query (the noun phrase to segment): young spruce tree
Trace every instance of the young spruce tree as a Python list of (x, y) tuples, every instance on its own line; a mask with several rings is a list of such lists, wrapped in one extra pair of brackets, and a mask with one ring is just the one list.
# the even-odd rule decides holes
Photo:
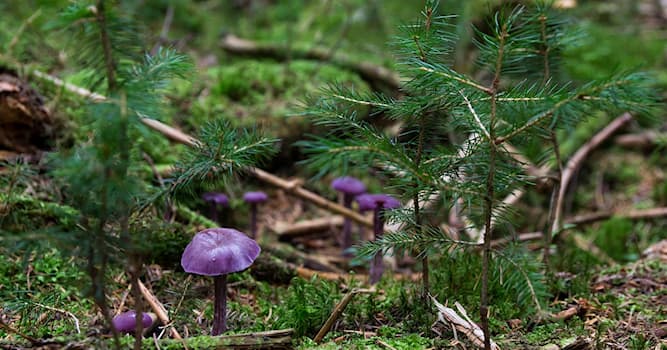
[(53, 162), (55, 176), (61, 180), (67, 194), (66, 201), (80, 212), (77, 232), (62, 232), (60, 238), (68, 240), (75, 253), (83, 255), (91, 283), (90, 292), (95, 303), (111, 328), (118, 346), (117, 332), (113, 327), (106, 299), (107, 267), (114, 261), (124, 265), (130, 279), (137, 317), (135, 349), (141, 348), (142, 321), (142, 295), (139, 288), (139, 278), (142, 272), (142, 252), (149, 248), (146, 238), (152, 222), (159, 221), (161, 205), (155, 205), (163, 196), (185, 188), (194, 181), (211, 181), (230, 175), (271, 155), (273, 141), (249, 132), (238, 132), (226, 123), (214, 121), (206, 127), (197, 146), (187, 154), (171, 186), (164, 190), (159, 190), (141, 180), (139, 168), (142, 163), (141, 150), (135, 140), (148, 130), (141, 122), (142, 118), (159, 117), (163, 112), (163, 92), (172, 78), (185, 78), (193, 69), (188, 59), (171, 49), (160, 48), (154, 55), (142, 53), (146, 46), (142, 44), (141, 32), (128, 17), (121, 16), (114, 5), (101, 0), (95, 3), (77, 2), (62, 11), (59, 18), (53, 22), (52, 29), (68, 30), (74, 36), (72, 54), (81, 68), (90, 73), (90, 87), (106, 99), (87, 103), (84, 122), (91, 131), (89, 140), (71, 150), (63, 150)]
[[(504, 9), (492, 17), (488, 31), (476, 30), (478, 79), (454, 70), (452, 63), (457, 42), (453, 17), (437, 15), (437, 1), (428, 0), (419, 22), (402, 27), (404, 34), (396, 41), (400, 72), (406, 80), (402, 87), (404, 97), (397, 99), (371, 94), (361, 94), (339, 86), (329, 87), (308, 111), (317, 123), (335, 129), (334, 136), (320, 137), (302, 144), (310, 156), (308, 164), (322, 173), (351, 168), (370, 168), (386, 173), (387, 180), (409, 204), (392, 219), (401, 224), (400, 229), (364, 246), (359, 253), (370, 256), (378, 252), (412, 252), (423, 261), (423, 291), (428, 292), (428, 255), (447, 254), (448, 248), (480, 247), (482, 251), (480, 318), (485, 337), (485, 348), (490, 349), (489, 324), (489, 269), (493, 258), (506, 259), (511, 267), (509, 280), (518, 300), (533, 303), (538, 311), (547, 294), (541, 277), (526, 272), (521, 265), (529, 259), (511, 252), (494, 251), (491, 246), (493, 231), (501, 222), (510, 225), (508, 209), (501, 200), (520, 187), (529, 185), (535, 179), (528, 176), (510, 150), (510, 142), (518, 145), (535, 138), (543, 140), (560, 164), (556, 131), (574, 126), (597, 111), (615, 112), (628, 110), (644, 112), (653, 101), (645, 76), (638, 74), (623, 74), (577, 86), (568, 83), (560, 84), (553, 78), (559, 52), (569, 39), (563, 27), (564, 21), (555, 16), (547, 2)], [(455, 240), (438, 226), (430, 225), (436, 204), (450, 207), (457, 201), (464, 204), (463, 213), (469, 218), (470, 226), (482, 232), (481, 242)], [(371, 116), (381, 114), (402, 124), (400, 135), (391, 135), (358, 117), (358, 111), (366, 108)], [(466, 135), (460, 139), (441, 135)]]

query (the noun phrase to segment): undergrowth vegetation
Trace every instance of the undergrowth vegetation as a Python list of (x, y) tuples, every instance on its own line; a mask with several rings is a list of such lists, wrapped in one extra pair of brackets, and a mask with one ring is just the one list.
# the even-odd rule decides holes
[[(548, 1), (522, 1), (509, 5), (499, 1), (423, 1), (420, 16), (407, 16), (405, 1), (237, 2), (233, 3), (99, 1), (45, 3), (36, 13), (26, 4), (0, 4), (0, 9), (17, 16), (0, 20), (1, 64), (39, 89), (58, 118), (58, 134), (48, 152), (31, 157), (8, 157), (0, 163), (0, 347), (11, 349), (52, 344), (59, 347), (197, 349), (224, 347), (231, 338), (209, 336), (215, 315), (214, 288), (209, 277), (184, 274), (180, 256), (196, 231), (215, 226), (248, 227), (249, 206), (241, 200), (243, 191), (266, 189), (270, 200), (260, 208), (262, 253), (252, 268), (227, 277), (227, 336), (255, 332), (243, 346), (257, 346), (275, 331), (289, 329), (288, 344), (300, 349), (413, 349), (470, 347), (533, 348), (555, 345), (558, 349), (584, 340), (589, 347), (643, 349), (660, 347), (667, 267), (663, 260), (646, 260), (646, 248), (667, 237), (664, 215), (641, 217), (624, 214), (667, 206), (664, 148), (664, 112), (658, 102), (667, 81), (661, 31), (616, 30), (621, 20), (583, 0), (580, 11), (593, 11), (581, 24)], [(384, 236), (366, 241), (369, 215), (356, 220), (360, 240), (352, 249), (353, 259), (339, 254), (336, 217), (320, 232), (282, 236), (278, 226), (347, 213), (336, 205), (329, 181), (340, 174), (363, 178), (369, 193), (387, 193), (399, 198), (403, 208), (376, 213), (387, 224)], [(597, 144), (606, 152), (590, 152), (573, 176), (570, 161), (600, 131), (629, 111), (631, 130), (657, 129), (651, 148), (628, 152), (619, 145)], [(136, 337), (119, 333), (110, 320), (125, 310), (157, 312), (145, 289), (161, 302), (170, 321), (157, 327), (136, 326)], [(473, 336), (443, 320), (434, 301), (445, 304), (481, 326)], [(242, 58), (219, 48), (231, 29), (261, 49)], [(216, 223), (210, 217), (201, 193), (223, 191), (231, 197)], [(367, 284), (368, 263), (379, 253), (388, 269), (376, 285)], [(165, 136), (151, 129), (157, 119), (191, 134)], [(291, 179), (267, 178), (258, 167)], [(45, 70), (63, 80), (43, 79)], [(0, 95), (12, 91), (0, 84)]]

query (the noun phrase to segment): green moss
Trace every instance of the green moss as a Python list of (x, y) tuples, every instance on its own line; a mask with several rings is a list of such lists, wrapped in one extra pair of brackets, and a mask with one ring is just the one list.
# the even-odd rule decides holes
[(531, 345), (562, 344), (566, 344), (572, 340), (572, 338), (586, 333), (584, 322), (577, 317), (567, 322), (555, 322), (538, 325), (529, 332), (522, 335), (522, 340)]
[[(74, 319), (70, 316), (56, 310), (65, 310), (79, 317), (86, 315), (93, 306), (91, 302), (80, 297), (80, 287), (86, 282), (86, 277), (77, 267), (78, 263), (72, 258), (65, 257), (53, 249), (42, 249), (31, 252), (24, 256), (9, 253), (2, 248), (0, 258), (0, 306), (6, 314), (20, 317), (20, 321), (14, 324), (20, 331), (35, 337), (48, 337), (62, 335), (70, 335), (75, 333)], [(79, 327), (85, 327), (82, 322)]]
[(594, 238), (594, 243), (608, 255), (618, 261), (635, 261), (639, 256), (639, 252), (636, 246), (631, 243), (631, 238), (634, 234), (635, 227), (631, 220), (620, 218), (612, 218), (603, 222), (598, 230), (591, 230), (590, 233)]
[(331, 313), (335, 304), (340, 300), (340, 293), (336, 285), (330, 282), (319, 279), (315, 277), (309, 281), (297, 277), (292, 280), (280, 309), (276, 310), (279, 316), (279, 326), (282, 328), (294, 328), (296, 336), (308, 335), (312, 336), (319, 330)]
[(304, 117), (288, 117), (291, 107), (286, 101), (293, 103), (304, 100), (306, 96), (329, 83), (336, 82), (363, 90), (367, 89), (366, 85), (357, 75), (330, 65), (311, 61), (293, 61), (288, 64), (271, 61), (244, 60), (209, 69), (206, 73), (207, 80), (211, 80), (210, 95), (196, 101), (192, 108), (192, 118), (183, 121), (193, 127), (214, 118), (226, 118), (236, 126), (249, 127), (258, 126), (274, 136), (289, 135), (295, 128), (304, 129)]
[[(632, 30), (628, 31), (626, 27), (616, 27), (597, 24), (590, 21), (580, 21), (577, 28), (582, 31), (581, 40), (576, 46), (569, 47), (564, 54), (564, 61), (566, 69), (574, 79), (585, 81), (607, 77), (624, 69), (650, 69), (659, 65), (663, 61), (664, 47), (664, 41), (657, 32)], [(662, 81), (663, 86), (667, 81)]]
[[(403, 333), (392, 336), (375, 336), (367, 338), (360, 335), (347, 334), (344, 340), (336, 343), (331, 341), (318, 345), (309, 339), (304, 339), (296, 349), (330, 350), (345, 349), (357, 349), (386, 350), (388, 345), (392, 348), (399, 350), (416, 350), (432, 348), (434, 341), (419, 334), (411, 333), (407, 334)], [(333, 336), (339, 336), (342, 334), (336, 334)]]

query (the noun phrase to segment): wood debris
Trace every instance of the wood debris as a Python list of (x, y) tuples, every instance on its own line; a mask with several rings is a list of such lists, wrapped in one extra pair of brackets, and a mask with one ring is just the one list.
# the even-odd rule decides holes
[(54, 134), (55, 124), (50, 112), (44, 105), (44, 99), (31, 87), (13, 72), (0, 67), (0, 149), (22, 153), (34, 153), (40, 150), (47, 150)]
[[(482, 329), (470, 319), (462, 306), (457, 302), (455, 302), (456, 307), (462, 316), (461, 316), (453, 309), (447, 307), (438, 302), (433, 296), (431, 298), (438, 310), (438, 320), (444, 324), (449, 326), (453, 326), (455, 330), (464, 333), (470, 341), (478, 347), (483, 348), (484, 346), (484, 335)], [(491, 350), (500, 350), (500, 347), (491, 339)]]

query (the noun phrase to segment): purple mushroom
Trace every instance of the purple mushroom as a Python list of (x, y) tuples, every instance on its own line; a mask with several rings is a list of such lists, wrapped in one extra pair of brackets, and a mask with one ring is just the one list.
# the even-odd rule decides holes
[[(114, 328), (118, 331), (124, 333), (133, 333), (136, 328), (136, 311), (132, 310), (120, 314), (114, 317), (112, 321)], [(147, 329), (152, 325), (153, 321), (150, 315), (146, 313), (142, 313), (142, 321), (143, 329)]]
[(261, 249), (258, 244), (243, 233), (231, 228), (211, 228), (197, 233), (185, 249), (181, 259), (181, 264), (186, 272), (207, 276), (214, 276), (215, 286), (215, 296), (214, 317), (212, 335), (218, 335), (227, 330), (226, 321), (226, 280), (227, 274), (244, 270), (252, 264), (259, 254)]
[(225, 194), (217, 192), (207, 192), (202, 195), (202, 199), (209, 204), (209, 218), (219, 224), (218, 217), (218, 211), (219, 207), (228, 207), (229, 203), (228, 197)]
[[(343, 194), (343, 205), (349, 209), (355, 196), (362, 194), (366, 192), (366, 187), (360, 180), (353, 177), (346, 176), (337, 178), (332, 181), (331, 186), (333, 189)], [(341, 246), (344, 252), (351, 247), (352, 243), (351, 234), (351, 220), (346, 217), (344, 219), (342, 237), (341, 242)]]
[(251, 238), (256, 239), (257, 233), (257, 205), (267, 200), (268, 197), (265, 192), (258, 191), (254, 192), (246, 192), (243, 197), (245, 202), (251, 204)]
[[(386, 194), (364, 194), (356, 197), (356, 200), (359, 206), (359, 210), (362, 211), (374, 210), (374, 235), (376, 240), (383, 235), (384, 227), (384, 211), (397, 208), (401, 206), (400, 202), (391, 196)], [(382, 261), (382, 256), (379, 251), (373, 258), (370, 265), (369, 280), (370, 284), (374, 284), (378, 282), (383, 274), (384, 268)]]

